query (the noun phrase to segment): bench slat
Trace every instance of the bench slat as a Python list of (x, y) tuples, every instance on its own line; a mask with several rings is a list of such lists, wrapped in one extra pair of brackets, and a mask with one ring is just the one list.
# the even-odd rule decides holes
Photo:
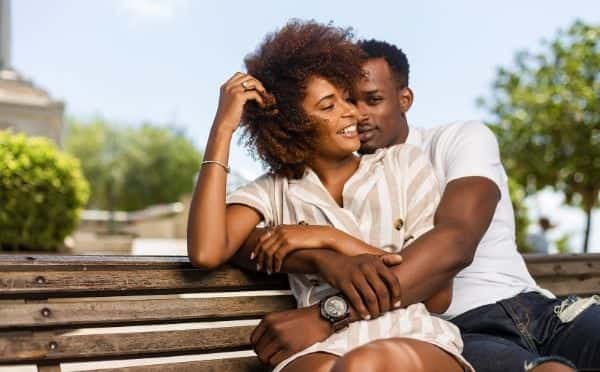
[(532, 275), (537, 279), (549, 276), (566, 276), (587, 275), (600, 276), (600, 254), (588, 254), (584, 255), (551, 255), (547, 256), (533, 255), (526, 255), (525, 258), (528, 269)]
[(210, 320), (232, 320), (254, 318), (260, 317), (269, 312), (294, 308), (296, 303), (293, 297), (289, 295), (279, 295), (277, 296), (249, 296), (214, 298), (198, 298), (182, 299), (178, 298), (154, 300), (131, 300), (59, 303), (12, 304), (0, 306), (0, 329), (10, 329), (44, 327), (61, 327), (123, 325)]
[(191, 292), (211, 292), (274, 289), (288, 289), (289, 285), (285, 276), (280, 274), (270, 276), (260, 273), (253, 273), (233, 268), (227, 267), (222, 269), (209, 272), (202, 271), (193, 268), (181, 269), (90, 270), (80, 271), (61, 270), (53, 271), (40, 271), (36, 268), (32, 268), (28, 271), (17, 270), (13, 271), (4, 270), (0, 271), (0, 299), (37, 298), (86, 296), (143, 295), (162, 294), (166, 293), (171, 294)]
[(140, 357), (179, 355), (183, 354), (220, 352), (250, 349), (249, 339), (255, 325), (201, 329), (138, 332), (132, 333), (83, 334), (64, 332), (24, 332), (0, 333), (0, 364), (20, 364), (37, 361), (60, 361), (62, 362)]
[(594, 277), (581, 278), (575, 277), (556, 277), (539, 280), (537, 282), (539, 286), (549, 290), (557, 296), (576, 295), (592, 295), (600, 293), (600, 276)]
[(62, 268), (69, 270), (83, 269), (83, 267), (92, 268), (117, 268), (127, 268), (129, 267), (138, 269), (147, 268), (174, 269), (193, 268), (186, 256), (142, 256), (120, 255), (53, 255), (49, 254), (21, 255), (16, 255), (4, 254), (0, 256), (0, 269), (4, 270), (7, 269), (13, 270), (17, 269), (30, 270), (34, 269), (43, 270)]
[(261, 364), (259, 360), (255, 357), (243, 357), (241, 358), (235, 358), (215, 360), (198, 361), (151, 365), (135, 366), (116, 368), (90, 370), (90, 372), (195, 372), (199, 371), (206, 372), (265, 372), (269, 369)]

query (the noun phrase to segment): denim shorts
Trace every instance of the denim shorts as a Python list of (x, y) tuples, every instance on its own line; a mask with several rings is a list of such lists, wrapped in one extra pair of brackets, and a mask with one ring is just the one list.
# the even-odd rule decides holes
[(580, 369), (600, 370), (600, 306), (598, 302), (586, 301), (587, 306), (576, 311), (578, 306), (570, 306), (581, 301), (578, 297), (570, 297), (566, 299), (549, 298), (537, 292), (527, 292), (499, 302), (473, 309), (450, 320), (460, 328), (464, 343), (463, 354), (478, 372), (497, 371), (527, 371), (533, 365), (550, 360), (560, 362)]

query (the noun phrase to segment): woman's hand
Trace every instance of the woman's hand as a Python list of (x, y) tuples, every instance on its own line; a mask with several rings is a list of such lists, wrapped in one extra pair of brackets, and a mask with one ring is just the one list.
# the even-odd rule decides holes
[(238, 72), (221, 86), (220, 93), (219, 103), (213, 126), (217, 128), (226, 130), (232, 133), (236, 130), (239, 125), (245, 103), (251, 100), (256, 101), (261, 107), (265, 107), (264, 97), (266, 96), (266, 92), (261, 82), (250, 75)]
[(256, 262), (258, 271), (263, 267), (268, 273), (280, 271), (284, 260), (287, 255), (296, 250), (302, 249), (325, 248), (332, 248), (332, 243), (335, 239), (336, 230), (330, 226), (297, 224), (298, 225), (281, 225), (268, 229), (259, 239), (250, 257)]

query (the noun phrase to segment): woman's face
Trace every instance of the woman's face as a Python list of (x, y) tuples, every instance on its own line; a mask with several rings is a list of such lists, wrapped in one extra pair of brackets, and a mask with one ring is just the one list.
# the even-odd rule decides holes
[(308, 82), (306, 89), (306, 95), (302, 103), (302, 107), (307, 115), (318, 123), (318, 134), (316, 151), (318, 156), (327, 157), (345, 157), (358, 150), (360, 146), (360, 141), (357, 130), (358, 112), (356, 108), (350, 101), (349, 93), (340, 89), (321, 77), (311, 77)]

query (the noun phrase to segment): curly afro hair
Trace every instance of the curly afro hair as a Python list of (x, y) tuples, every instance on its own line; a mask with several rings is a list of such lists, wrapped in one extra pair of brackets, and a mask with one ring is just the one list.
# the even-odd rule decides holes
[(265, 109), (252, 101), (246, 104), (241, 125), (244, 130), (246, 145), (254, 157), (258, 156), (267, 166), (271, 173), (293, 179), (301, 178), (304, 173), (306, 165), (314, 153), (317, 136), (317, 123), (304, 112), (301, 105), (309, 78), (317, 76), (324, 78), (339, 88), (350, 90), (352, 83), (360, 77), (363, 54), (360, 48), (355, 45), (351, 29), (345, 29), (310, 21), (292, 20), (276, 32), (267, 35), (256, 51), (245, 58), (245, 63), (248, 73), (259, 80), (272, 97), (265, 97), (269, 103)]

